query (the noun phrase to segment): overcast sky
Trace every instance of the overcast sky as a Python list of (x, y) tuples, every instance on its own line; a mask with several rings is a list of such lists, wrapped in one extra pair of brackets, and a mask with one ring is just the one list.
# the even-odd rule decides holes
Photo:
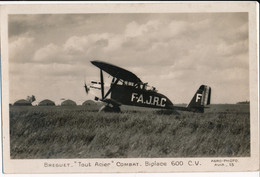
[(212, 87), (212, 103), (234, 103), (241, 101), (249, 100), (249, 65), (248, 42), (248, 13), (173, 13), (171, 14), (112, 14), (48, 15), (9, 15), (9, 42), (10, 98), (11, 103), (19, 99), (24, 99), (29, 95), (35, 95), (37, 102), (47, 98), (52, 100), (59, 104), (62, 98), (74, 100), (79, 104), (93, 96), (87, 96), (84, 90), (84, 78), (88, 81), (99, 79), (99, 70), (89, 62), (93, 60), (102, 60), (122, 67), (133, 72), (143, 81), (157, 88), (159, 92), (165, 95), (174, 103), (188, 103), (200, 85), (205, 84)]

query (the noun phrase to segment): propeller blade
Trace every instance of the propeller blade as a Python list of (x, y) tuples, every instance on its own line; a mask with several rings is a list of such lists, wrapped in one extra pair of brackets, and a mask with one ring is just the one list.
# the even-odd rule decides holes
[(88, 93), (90, 89), (89, 89), (86, 84), (85, 82), (84, 87), (86, 92), (88, 95)]

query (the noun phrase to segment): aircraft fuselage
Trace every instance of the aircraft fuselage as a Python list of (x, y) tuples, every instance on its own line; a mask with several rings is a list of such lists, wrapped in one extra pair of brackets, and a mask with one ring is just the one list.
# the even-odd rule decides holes
[(164, 95), (151, 90), (149, 90), (138, 88), (134, 88), (133, 86), (123, 85), (115, 85), (113, 86), (113, 90), (111, 93), (111, 99), (116, 100), (122, 104), (127, 105), (137, 106), (155, 108), (163, 108), (168, 109), (173, 108), (173, 105), (171, 101), (165, 96)]

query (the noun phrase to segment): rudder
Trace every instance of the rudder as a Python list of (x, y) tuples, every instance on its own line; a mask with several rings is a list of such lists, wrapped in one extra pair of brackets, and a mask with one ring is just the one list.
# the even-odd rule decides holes
[(205, 85), (201, 85), (195, 94), (191, 101), (187, 107), (190, 111), (203, 113), (204, 111), (205, 106), (210, 104), (211, 94), (211, 87)]

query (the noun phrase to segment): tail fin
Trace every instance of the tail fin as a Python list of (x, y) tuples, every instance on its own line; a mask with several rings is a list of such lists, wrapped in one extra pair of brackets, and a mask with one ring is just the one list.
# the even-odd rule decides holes
[(198, 112), (203, 113), (204, 111), (205, 106), (210, 104), (211, 94), (211, 87), (205, 85), (201, 85), (195, 94), (191, 101), (187, 107), (190, 111)]

